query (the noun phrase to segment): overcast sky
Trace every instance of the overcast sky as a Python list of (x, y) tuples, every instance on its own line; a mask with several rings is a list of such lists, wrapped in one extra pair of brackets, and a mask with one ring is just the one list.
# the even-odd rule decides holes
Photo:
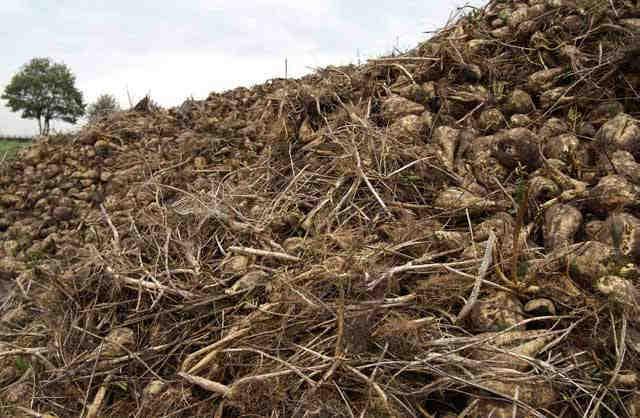
[[(124, 107), (128, 106), (127, 90), (134, 101), (148, 93), (162, 106), (176, 106), (188, 97), (203, 98), (211, 91), (221, 91), (240, 86), (249, 86), (284, 74), (284, 58), (288, 57), (290, 75), (302, 75), (324, 65), (357, 63), (358, 51), (362, 61), (391, 52), (393, 48), (408, 49), (429, 36), (424, 33), (442, 27), (459, 6), (484, 4), (483, 0), (421, 0), (415, 1), (361, 0), (23, 0), (0, 0), (0, 57), (0, 86), (2, 90), (16, 71), (33, 57), (47, 57), (69, 64), (88, 103), (102, 93), (112, 93)], [(37, 124), (32, 120), (22, 120), (17, 113), (12, 113), (0, 102), (0, 134), (17, 135), (34, 134)]]

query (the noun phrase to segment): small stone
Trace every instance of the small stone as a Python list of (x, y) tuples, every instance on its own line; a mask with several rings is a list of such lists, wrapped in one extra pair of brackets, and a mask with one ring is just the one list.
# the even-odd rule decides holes
[(569, 272), (572, 278), (576, 280), (584, 286), (588, 288), (592, 286), (597, 279), (608, 274), (612, 266), (612, 258), (614, 255), (614, 251), (612, 247), (597, 241), (589, 241), (582, 246), (568, 257), (568, 262)]
[(554, 303), (550, 299), (542, 298), (534, 299), (526, 303), (524, 307), (524, 312), (532, 314), (537, 314), (545, 316), (552, 315), (556, 315), (556, 309)]
[(636, 32), (640, 32), (640, 18), (629, 18), (625, 19), (621, 19), (620, 22), (624, 27), (632, 31)]
[(595, 126), (592, 124), (587, 122), (583, 122), (578, 125), (578, 126), (576, 130), (576, 134), (581, 137), (590, 138), (596, 137), (595, 136), (597, 132)]
[(465, 81), (473, 82), (477, 82), (481, 80), (483, 75), (481, 69), (478, 65), (474, 64), (467, 64), (462, 66), (462, 71)]
[(243, 276), (239, 279), (234, 284), (231, 288), (225, 290), (225, 294), (232, 295), (249, 291), (253, 289), (257, 286), (265, 281), (269, 276), (268, 274), (263, 271), (259, 270), (255, 270), (248, 273)]
[(515, 222), (512, 216), (505, 212), (500, 212), (483, 222), (477, 225), (474, 229), (474, 238), (477, 240), (488, 240), (491, 232), (500, 237), (505, 237), (505, 239), (514, 233), (513, 232)]
[(471, 321), (475, 330), (481, 332), (486, 332), (501, 331), (513, 327), (520, 322), (524, 320), (523, 307), (520, 301), (514, 296), (506, 292), (498, 291), (488, 297), (479, 300), (475, 305), (471, 314)]
[(532, 17), (537, 17), (543, 14), (543, 13), (547, 11), (546, 1), (544, 0), (529, 0), (528, 2), (531, 7), (529, 9), (529, 16)]
[(561, 191), (560, 187), (552, 180), (543, 176), (536, 175), (529, 180), (529, 198), (540, 204), (545, 203), (554, 198), (560, 195)]
[(569, 15), (564, 18), (562, 22), (562, 27), (566, 28), (569, 32), (573, 33), (577, 33), (583, 28), (584, 24), (584, 20), (581, 16), (577, 15)]
[(45, 169), (44, 173), (48, 178), (54, 177), (61, 173), (62, 171), (61, 167), (57, 165), (53, 164), (52, 165), (48, 165)]
[(6, 254), (12, 257), (16, 257), (20, 250), (20, 245), (18, 241), (14, 240), (7, 240), (3, 242), (3, 247)]
[(206, 158), (202, 156), (199, 156), (194, 159), (194, 165), (197, 170), (204, 170), (207, 166), (207, 160)]
[(76, 199), (87, 202), (92, 201), (92, 194), (88, 192), (74, 192), (69, 194)]
[(136, 340), (134, 331), (127, 327), (123, 328), (117, 328), (109, 332), (109, 334), (105, 337), (103, 342), (99, 348), (101, 357), (115, 357), (127, 354), (130, 351), (134, 348)]
[(394, 122), (389, 128), (390, 135), (398, 139), (419, 139), (424, 132), (425, 126), (424, 120), (419, 115), (407, 115)]
[(425, 110), (424, 106), (418, 103), (416, 103), (397, 95), (393, 95), (385, 100), (382, 105), (382, 117), (388, 122), (392, 122), (409, 115), (421, 115)]
[(604, 226), (605, 222), (600, 220), (593, 220), (586, 223), (584, 228), (587, 238), (592, 241), (596, 240)]
[(507, 20), (507, 24), (513, 29), (518, 27), (522, 23), (529, 19), (529, 8), (525, 7), (520, 7), (514, 11), (508, 16)]
[(637, 291), (633, 285), (629, 280), (616, 276), (605, 276), (598, 279), (595, 286), (598, 291), (603, 294), (606, 295), (611, 302), (619, 306), (636, 307), (638, 302), (637, 297)]
[(520, 24), (517, 29), (517, 33), (520, 38), (526, 38), (531, 36), (540, 26), (540, 22), (536, 20), (529, 20)]
[(607, 101), (609, 102), (604, 102), (598, 105), (592, 110), (589, 113), (587, 118), (590, 122), (598, 124), (604, 123), (614, 118), (620, 114), (624, 113), (624, 107), (621, 102), (615, 101)]
[(640, 124), (638, 121), (627, 114), (622, 113), (605, 123), (596, 134), (596, 143), (603, 151), (607, 151), (611, 153), (620, 150), (628, 151), (636, 158), (640, 158)]
[[(518, 414), (514, 416), (514, 409), (512, 403), (484, 399), (480, 399), (469, 416), (475, 418), (482, 418), (486, 417), (497, 418), (533, 418), (533, 415), (523, 415), (520, 407), (518, 410)], [(458, 417), (458, 415), (454, 415), (454, 417)]]
[(517, 89), (510, 93), (505, 104), (505, 112), (512, 114), (528, 114), (534, 110), (534, 104), (532, 99), (530, 95), (523, 90)]
[[(24, 324), (28, 323), (30, 315), (29, 311), (25, 309), (23, 305), (19, 305), (16, 307), (11, 309), (7, 309), (0, 318), (0, 322), (3, 322), (8, 324), (17, 325), (23, 326)], [(0, 301), (2, 301), (4, 295), (0, 294)]]
[(600, 227), (595, 234), (597, 240), (614, 248), (623, 255), (637, 261), (640, 261), (640, 219), (628, 213), (620, 212), (622, 213), (614, 213), (609, 216), (606, 221), (600, 223)]
[(428, 88), (425, 89), (425, 84), (421, 85), (415, 84), (407, 79), (401, 77), (391, 88), (392, 92), (397, 94), (413, 102), (425, 105), (434, 97), (434, 93)]
[(470, 213), (477, 214), (489, 210), (494, 210), (500, 206), (494, 201), (476, 195), (466, 190), (459, 188), (453, 187), (447, 189), (440, 193), (434, 203), (434, 206), (449, 211), (460, 211), (462, 217), (465, 213), (464, 209), (468, 209)]
[(318, 138), (317, 132), (312, 128), (309, 118), (305, 118), (298, 131), (298, 137), (302, 143), (310, 143)]
[(33, 165), (35, 165), (41, 162), (43, 158), (42, 152), (40, 148), (36, 146), (27, 149), (27, 150), (22, 156), (22, 160), (27, 163)]
[(100, 181), (103, 182), (107, 182), (113, 177), (113, 173), (109, 171), (102, 171), (100, 174)]
[(306, 246), (306, 242), (305, 238), (301, 237), (291, 237), (286, 239), (282, 245), (285, 251), (290, 254), (297, 254), (301, 253), (305, 250)]
[(491, 108), (493, 109), (488, 109), (482, 112), (478, 120), (479, 128), (483, 131), (489, 133), (493, 133), (497, 131), (505, 126), (505, 118), (501, 111), (496, 108)]
[(428, 81), (430, 82), (426, 82), (421, 85), (421, 90), (423, 91), (424, 97), (427, 102), (432, 102), (436, 100), (437, 100), (438, 96), (436, 83), (432, 81)]
[(571, 103), (575, 101), (575, 97), (568, 95), (568, 91), (569, 91), (567, 87), (561, 86), (544, 91), (540, 96), (540, 104), (543, 109), (547, 109)]
[(32, 396), (33, 390), (32, 385), (28, 382), (15, 382), (14, 384), (10, 385), (3, 391), (2, 398), (3, 403), (6, 402), (13, 405), (18, 405), (22, 404), (26, 400), (30, 400)]
[(445, 251), (452, 250), (456, 248), (464, 248), (469, 246), (469, 239), (468, 234), (462, 232), (456, 231), (450, 231), (438, 230), (433, 233), (434, 245), (440, 251)]
[(596, 212), (609, 211), (635, 205), (638, 203), (638, 189), (624, 177), (617, 175), (610, 175), (601, 178), (597, 185), (591, 189), (589, 194), (591, 207)]
[(88, 130), (84, 132), (83, 132), (81, 136), (76, 140), (79, 142), (85, 145), (92, 145), (96, 143), (96, 140), (97, 142), (99, 138), (99, 134), (97, 131), (93, 130)]
[(98, 171), (94, 169), (90, 169), (81, 173), (81, 178), (86, 179), (97, 179), (100, 177)]
[(633, 393), (625, 403), (625, 407), (629, 414), (628, 416), (631, 417), (636, 418), (640, 416), (640, 391), (634, 391)]
[(499, 28), (503, 27), (506, 23), (504, 19), (500, 18), (496, 18), (492, 20), (491, 21), (490, 23), (492, 28)]
[[(523, 403), (539, 408), (543, 408), (555, 402), (558, 398), (558, 394), (552, 385), (539, 378), (523, 380), (513, 380), (509, 379), (501, 380), (497, 379), (487, 380), (483, 381), (483, 385), (491, 390), (504, 396), (512, 399), (516, 398)], [(509, 403), (511, 414), (513, 414), (513, 405)]]
[(544, 227), (545, 247), (550, 251), (572, 244), (574, 241), (574, 237), (581, 226), (583, 217), (580, 211), (575, 207), (565, 204), (556, 204), (547, 210), (545, 214), (545, 223)]
[(544, 153), (547, 158), (551, 158), (561, 160), (568, 163), (572, 162), (572, 157), (578, 152), (581, 144), (579, 140), (575, 135), (566, 133), (568, 134), (563, 134), (557, 137), (548, 138), (544, 146)]
[(470, 104), (485, 102), (487, 102), (489, 98), (489, 91), (485, 87), (481, 85), (469, 84), (464, 84), (460, 86), (456, 86), (449, 96), (449, 100)]
[[(632, 154), (626, 151), (619, 150), (613, 153), (610, 157), (610, 162), (613, 169), (608, 171), (616, 173), (624, 176), (636, 185), (640, 185), (640, 164), (636, 162), (636, 161)], [(604, 162), (608, 164), (608, 161)]]
[[(473, 39), (467, 42), (467, 48), (470, 53), (474, 54), (478, 54), (482, 52), (491, 48), (495, 44), (491, 40), (485, 39)], [(503, 26), (504, 22), (500, 19), (495, 19), (499, 22), (498, 26), (493, 26), (495, 27)]]
[(27, 267), (25, 263), (17, 259), (9, 257), (0, 257), (0, 277), (5, 276), (11, 276), (18, 275), (24, 271)]
[(432, 142), (435, 146), (435, 152), (440, 162), (448, 168), (452, 170), (455, 162), (455, 156), (459, 141), (461, 131), (447, 126), (440, 126), (433, 132)]
[(540, 129), (538, 133), (541, 137), (549, 139), (555, 137), (556, 137), (569, 131), (569, 127), (566, 122), (560, 119), (556, 118), (551, 118), (546, 120), (542, 127)]
[(637, 373), (631, 372), (624, 373), (620, 372), (615, 378), (614, 383), (617, 385), (627, 387), (636, 387), (638, 384), (638, 377)]
[(249, 265), (250, 261), (248, 257), (243, 255), (235, 255), (226, 260), (222, 265), (224, 273), (235, 274), (240, 274), (245, 273)]
[(160, 394), (167, 387), (167, 383), (163, 381), (159, 380), (152, 380), (143, 390), (143, 398), (148, 399), (156, 396)]
[(530, 75), (528, 79), (528, 85), (532, 92), (539, 92), (546, 89), (551, 87), (558, 78), (566, 72), (564, 68), (560, 67), (556, 67), (558, 68), (553, 68), (536, 72)]
[(62, 206), (58, 206), (53, 209), (52, 216), (58, 221), (67, 221), (73, 218), (73, 209), (66, 207)]
[(104, 140), (99, 140), (94, 143), (94, 148), (96, 155), (105, 156), (109, 154), (112, 148), (111, 144), (108, 142)]
[(528, 115), (520, 114), (515, 114), (510, 117), (510, 118), (509, 122), (512, 128), (521, 127), (526, 127), (532, 124), (532, 120)]
[(10, 194), (2, 194), (4, 195), (0, 195), (0, 206), (7, 207), (20, 207), (22, 204), (23, 200), (19, 196)]
[(496, 140), (491, 154), (504, 166), (510, 169), (514, 169), (520, 166), (527, 167), (531, 169), (535, 169), (541, 167), (541, 159), (539, 153), (539, 146), (537, 137), (533, 132), (525, 128), (512, 128), (514, 129), (504, 130), (496, 134)]

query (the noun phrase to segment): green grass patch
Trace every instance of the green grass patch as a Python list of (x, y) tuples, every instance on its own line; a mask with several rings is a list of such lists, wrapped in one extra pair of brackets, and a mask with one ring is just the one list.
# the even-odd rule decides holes
[(28, 138), (0, 138), (0, 161), (13, 158), (21, 148), (28, 146), (30, 142)]
[(15, 366), (19, 371), (23, 373), (28, 370), (31, 366), (29, 362), (22, 357), (18, 356), (15, 360)]

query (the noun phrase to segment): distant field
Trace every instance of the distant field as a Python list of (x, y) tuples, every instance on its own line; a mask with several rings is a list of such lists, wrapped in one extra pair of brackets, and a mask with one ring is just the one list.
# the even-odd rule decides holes
[(27, 146), (30, 142), (30, 138), (0, 138), (0, 161), (14, 157), (20, 148)]

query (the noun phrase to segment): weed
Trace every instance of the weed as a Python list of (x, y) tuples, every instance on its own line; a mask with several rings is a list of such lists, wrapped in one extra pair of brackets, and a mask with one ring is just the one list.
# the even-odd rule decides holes
[(18, 356), (15, 360), (15, 367), (22, 373), (26, 372), (31, 366), (31, 364), (22, 357)]

